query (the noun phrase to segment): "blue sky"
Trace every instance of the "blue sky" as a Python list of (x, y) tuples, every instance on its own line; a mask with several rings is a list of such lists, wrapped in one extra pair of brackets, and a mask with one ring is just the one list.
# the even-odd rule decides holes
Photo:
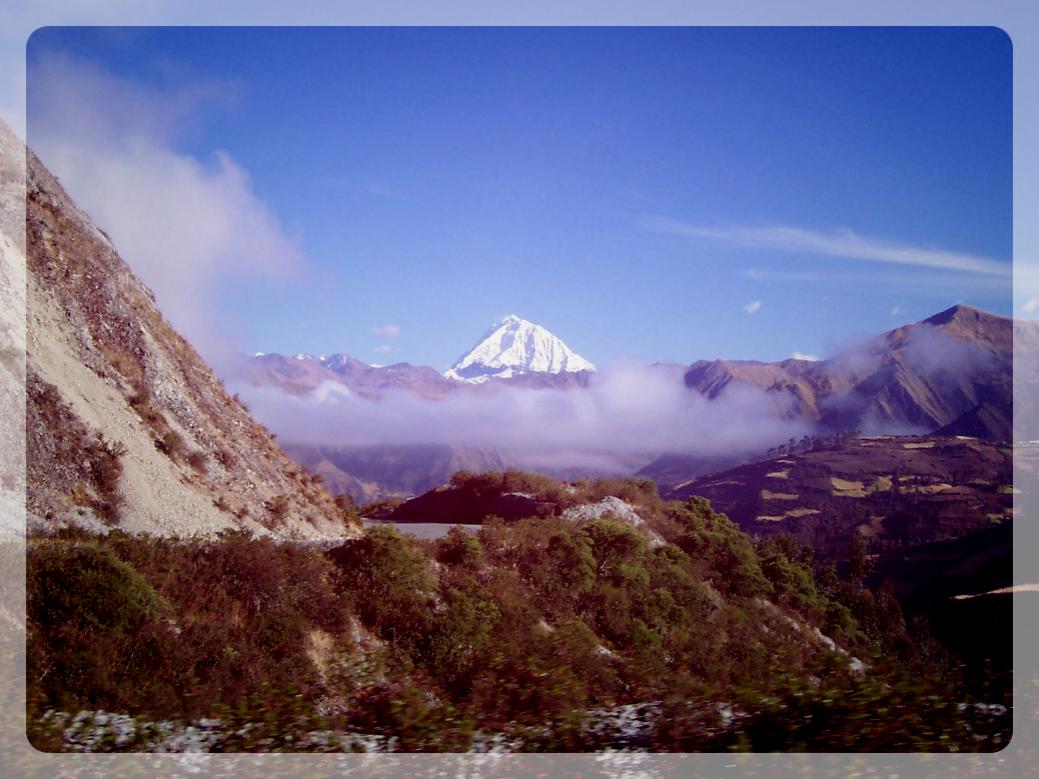
[[(29, 138), (157, 292), (161, 306), (198, 341), (203, 326), (183, 312), (196, 299), (215, 308), (205, 327), (220, 327), (242, 350), (346, 352), (372, 362), (410, 361), (445, 368), (495, 319), (511, 312), (543, 324), (595, 363), (626, 356), (682, 362), (715, 357), (781, 359), (797, 352), (820, 355), (855, 335), (882, 331), (963, 302), (1008, 315), (1011, 311), (1011, 45), (1005, 35), (991, 28), (313, 29), (150, 29), (44, 28), (29, 40)], [(262, 237), (262, 246), (223, 241), (216, 247), (180, 241), (191, 230), (163, 222), (172, 191), (145, 174), (162, 170), (187, 171), (205, 191), (184, 188), (184, 219), (213, 192), (227, 224)], [(140, 166), (124, 180), (140, 185), (133, 208), (111, 206), (112, 187), (102, 187), (76, 157), (104, 158)], [(153, 257), (132, 233), (143, 214), (169, 253)], [(188, 275), (196, 255), (213, 255), (204, 272), (170, 283), (166, 264)], [(146, 212), (148, 181), (166, 208)], [(96, 88), (97, 100), (71, 100)]]

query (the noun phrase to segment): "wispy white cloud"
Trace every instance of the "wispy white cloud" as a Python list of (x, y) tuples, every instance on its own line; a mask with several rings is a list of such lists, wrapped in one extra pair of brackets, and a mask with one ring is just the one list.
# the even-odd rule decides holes
[(862, 236), (850, 230), (823, 232), (788, 226), (758, 227), (731, 227), (723, 228), (692, 225), (662, 217), (652, 217), (643, 221), (645, 228), (652, 231), (747, 246), (789, 251), (798, 251), (837, 258), (917, 266), (1008, 278), (1011, 274), (1011, 264), (984, 257), (934, 248), (905, 245)]
[(1030, 297), (1022, 306), (1022, 312), (1031, 314), (1039, 311), (1039, 297)]
[(905, 310), (900, 303), (894, 306), (890, 311), (890, 316), (895, 317), (899, 316), (905, 313)]
[(761, 309), (763, 304), (761, 300), (753, 300), (747, 304), (742, 307), (745, 312), (749, 315), (752, 315), (756, 313)]
[(29, 142), (77, 202), (107, 231), (123, 258), (154, 291), (165, 315), (209, 360), (222, 359), (237, 350), (235, 329), (245, 324), (227, 319), (223, 298), (237, 284), (269, 279), (284, 279), (300, 271), (307, 263), (295, 240), (286, 234), (276, 216), (254, 191), (247, 171), (223, 151), (202, 159), (176, 149), (176, 134), (197, 120), (198, 112), (236, 100), (236, 93), (213, 81), (165, 92), (119, 76), (87, 62), (56, 55), (39, 58), (33, 65)]
[(820, 357), (810, 354), (801, 353), (801, 352), (796, 351), (792, 354), (792, 358), (795, 359), (809, 361), (820, 361)]
[[(886, 271), (858, 272), (836, 270), (803, 270), (752, 268), (741, 271), (742, 276), (756, 282), (777, 282), (795, 284), (827, 283), (831, 284), (858, 285), (864, 284), (889, 287), (900, 293), (912, 288), (914, 295), (948, 298), (950, 294), (961, 294), (967, 291), (973, 295), (988, 295), (1005, 299), (1011, 289), (1011, 278), (1005, 277), (951, 272), (941, 273), (890, 266)], [(1021, 283), (1016, 277), (1014, 283)]]
[(379, 338), (386, 339), (392, 339), (398, 337), (401, 330), (400, 326), (393, 324), (384, 324), (372, 326), (370, 330), (371, 334)]

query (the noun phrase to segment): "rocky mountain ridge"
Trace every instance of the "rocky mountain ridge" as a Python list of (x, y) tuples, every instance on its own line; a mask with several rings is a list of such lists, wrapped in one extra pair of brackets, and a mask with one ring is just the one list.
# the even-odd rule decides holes
[(386, 366), (371, 365), (344, 353), (327, 356), (301, 355), (287, 356), (276, 353), (256, 354), (242, 367), (245, 380), (254, 386), (274, 386), (289, 394), (299, 396), (308, 394), (327, 382), (344, 386), (362, 398), (375, 399), (387, 391), (404, 390), (429, 399), (440, 399), (456, 391), (458, 384), (445, 378), (431, 367), (399, 363)]
[(971, 428), (987, 439), (1010, 441), (1013, 391), (1013, 342), (1016, 328), (1033, 344), (1039, 341), (1039, 323), (1020, 322), (959, 304), (920, 322), (899, 327), (867, 341), (844, 348), (826, 360), (814, 361), (791, 359), (773, 363), (719, 360), (699, 361), (690, 366), (685, 375), (686, 386), (714, 399), (733, 381), (788, 395), (793, 400), (789, 414), (817, 424), (825, 431), (858, 430), (881, 433), (927, 433), (952, 424), (967, 414), (974, 418)]
[(44, 165), (31, 152), (27, 154), (26, 199), (27, 317), (27, 494), (30, 528), (46, 529), (69, 523), (112, 526), (164, 535), (210, 534), (225, 528), (245, 528), (258, 533), (300, 538), (356, 536), (333, 498), (283, 453), (267, 430), (253, 420), (191, 346), (164, 319), (150, 290), (131, 271), (105, 233), (75, 204)]

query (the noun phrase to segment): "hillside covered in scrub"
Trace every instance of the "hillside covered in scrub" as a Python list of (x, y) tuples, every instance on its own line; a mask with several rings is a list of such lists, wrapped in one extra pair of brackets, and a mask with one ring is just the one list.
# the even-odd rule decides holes
[(663, 502), (643, 480), (594, 481), (568, 485), (514, 473), (455, 477), (452, 489), (497, 492), (503, 484), (564, 507), (510, 522), (490, 516), (475, 534), (456, 528), (437, 541), (417, 541), (388, 526), (369, 527), (362, 536), (324, 551), (316, 545), (251, 537), (240, 530), (193, 541), (65, 529), (29, 542), (27, 578), (31, 739), (40, 749), (165, 749), (189, 728), (204, 749), (225, 750), (319, 749), (470, 750), (492, 745), (517, 750), (649, 749), (654, 750), (992, 750), (1010, 738), (1006, 701), (975, 700), (926, 633), (909, 629), (891, 593), (868, 589), (861, 569), (815, 568), (811, 552), (786, 535), (755, 543), (705, 501)]

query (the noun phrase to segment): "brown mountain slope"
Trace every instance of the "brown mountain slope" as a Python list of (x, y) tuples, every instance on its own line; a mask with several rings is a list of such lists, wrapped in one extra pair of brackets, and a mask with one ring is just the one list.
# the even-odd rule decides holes
[(685, 385), (713, 398), (733, 382), (742, 382), (774, 392), (787, 392), (791, 400), (789, 416), (803, 418), (832, 430), (860, 429), (866, 432), (932, 432), (969, 414), (960, 427), (990, 440), (1011, 440), (1013, 340), (1017, 328), (1019, 344), (1034, 341), (1039, 325), (1031, 322), (1019, 322), (958, 304), (925, 320), (896, 329), (819, 362), (788, 360), (776, 363), (701, 361), (693, 364), (685, 374)]
[(132, 531), (185, 535), (239, 526), (294, 537), (354, 535), (357, 529), (346, 526), (330, 495), (309, 479), (231, 397), (197, 353), (162, 317), (151, 293), (120, 258), (107, 236), (78, 208), (37, 158), (27, 155), (27, 263), (28, 277), (27, 396), (28, 504), (31, 525), (51, 526), (95, 515)]

